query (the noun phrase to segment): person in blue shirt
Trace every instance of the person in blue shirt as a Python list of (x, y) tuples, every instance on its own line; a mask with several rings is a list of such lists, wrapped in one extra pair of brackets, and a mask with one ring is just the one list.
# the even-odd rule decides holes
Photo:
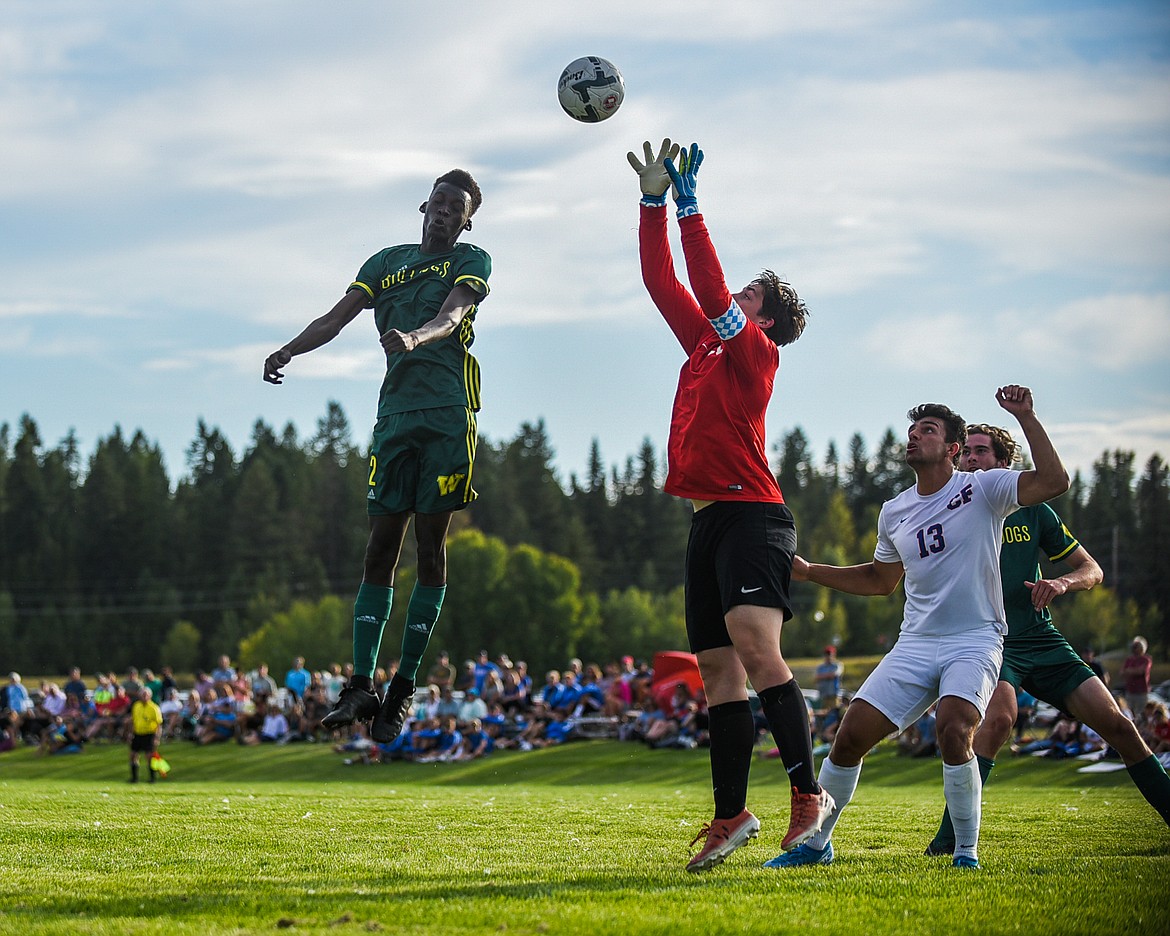
[(484, 693), (484, 686), (489, 674), (493, 673), (497, 676), (501, 674), (500, 668), (494, 663), (490, 661), (487, 649), (480, 649), (474, 668), (474, 684), (476, 692), (482, 696)]
[(295, 698), (302, 699), (311, 681), (311, 672), (304, 668), (305, 661), (303, 657), (296, 657), (293, 664), (293, 668), (288, 671), (285, 678), (285, 686)]

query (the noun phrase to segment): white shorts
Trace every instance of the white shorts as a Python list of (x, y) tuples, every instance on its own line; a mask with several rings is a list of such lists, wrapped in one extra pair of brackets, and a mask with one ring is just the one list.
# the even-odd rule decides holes
[(934, 702), (945, 696), (955, 696), (972, 703), (983, 717), (997, 683), (1003, 655), (1003, 636), (992, 626), (961, 634), (942, 636), (900, 635), (895, 644), (861, 686), (855, 696), (875, 707), (902, 731), (914, 723)]

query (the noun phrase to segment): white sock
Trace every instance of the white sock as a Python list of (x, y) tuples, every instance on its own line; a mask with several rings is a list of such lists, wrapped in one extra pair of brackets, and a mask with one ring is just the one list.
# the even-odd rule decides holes
[(968, 762), (958, 765), (943, 764), (943, 783), (946, 802), (955, 832), (955, 857), (977, 858), (977, 848), (981, 818), (981, 780), (976, 759), (972, 757)]
[(827, 756), (822, 763), (818, 776), (818, 782), (833, 798), (836, 805), (824, 822), (820, 831), (806, 842), (810, 847), (822, 851), (830, 841), (833, 829), (841, 812), (851, 800), (857, 786), (861, 770), (861, 764), (851, 767), (838, 767)]

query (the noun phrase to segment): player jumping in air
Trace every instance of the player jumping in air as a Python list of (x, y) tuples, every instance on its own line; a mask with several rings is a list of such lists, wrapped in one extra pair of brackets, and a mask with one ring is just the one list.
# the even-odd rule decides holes
[[(666, 492), (692, 500), (694, 508), (685, 568), (686, 624), (691, 650), (696, 654), (709, 706), (714, 815), (691, 844), (703, 843), (686, 867), (695, 873), (715, 866), (759, 832), (760, 823), (745, 807), (755, 730), (746, 681), (754, 686), (792, 784), (790, 827), (781, 847), (794, 848), (816, 832), (834, 804), (815, 779), (808, 715), (802, 693), (780, 650), (781, 627), (792, 614), (788, 591), (797, 531), (766, 457), (765, 415), (779, 364), (779, 347), (793, 343), (804, 331), (807, 309), (792, 288), (767, 270), (736, 294), (730, 293), (695, 197), (696, 176), (704, 154), (693, 144), (675, 169), (672, 159), (680, 148), (665, 139), (656, 157), (649, 142), (644, 144), (644, 164), (631, 151), (627, 158), (639, 176), (642, 195), (639, 234), (643, 278), (649, 294), (687, 355), (678, 383), (669, 433)], [(676, 279), (667, 236), (666, 190), (673, 185), (687, 270), (694, 296)]]
[[(1121, 756), (1137, 788), (1162, 817), (1170, 825), (1170, 779), (1133, 724), (1120, 710), (1106, 686), (1077, 654), (1054, 625), (1048, 605), (1058, 596), (1071, 591), (1088, 590), (1103, 581), (1100, 566), (1046, 503), (1020, 509), (1006, 519), (1000, 559), (1001, 578), (1008, 628), (999, 680), (973, 744), (982, 782), (986, 782), (998, 752), (1011, 735), (1017, 716), (1017, 692), (1021, 686), (1032, 695), (1068, 713), (1101, 735)], [(985, 424), (967, 426), (967, 440), (960, 460), (967, 472), (1012, 467), (1018, 446), (1005, 429)], [(954, 852), (955, 835), (949, 812), (944, 812), (940, 828), (926, 850), (926, 855), (948, 855)], [(1070, 570), (1052, 579), (1042, 578), (1037, 553), (1042, 552), (1051, 562), (1064, 562)]]
[[(421, 243), (386, 248), (367, 260), (340, 301), (264, 362), (264, 380), (279, 384), (291, 359), (328, 343), (364, 309), (371, 307), (387, 361), (372, 440), (367, 504), (370, 526), (362, 580), (354, 607), (354, 675), (322, 725), (332, 728), (372, 718), (371, 737), (385, 744), (400, 733), (413, 696), (414, 679), (440, 611), (446, 588), (446, 538), (452, 514), (475, 500), (472, 477), (480, 402), (479, 365), (469, 350), (474, 340), (473, 324), (479, 302), (487, 295), (491, 261), (483, 249), (457, 241), (481, 203), (481, 191), (471, 175), (457, 168), (439, 177), (419, 211), (423, 214)], [(382, 634), (391, 610), (394, 579), (407, 527), (413, 515), (417, 548), (417, 579), (408, 606), (399, 667), (381, 702), (372, 681)]]
[(1069, 487), (1067, 472), (1034, 411), (1031, 391), (1013, 384), (997, 390), (999, 404), (1018, 419), (1030, 446), (1037, 468), (1019, 473), (1001, 469), (974, 473), (955, 470), (967, 435), (964, 421), (941, 404), (924, 404), (911, 411), (905, 458), (918, 483), (885, 503), (878, 517), (878, 545), (872, 562), (848, 567), (811, 564), (797, 556), (792, 576), (856, 595), (890, 595), (905, 574), (905, 609), (898, 640), (862, 685), (849, 706), (817, 778), (838, 803), (820, 831), (795, 850), (772, 859), (766, 866), (780, 868), (832, 862), (831, 835), (841, 812), (853, 797), (866, 753), (885, 736), (907, 729), (937, 700), (937, 741), (943, 761), (944, 794), (956, 831), (953, 866), (977, 869), (981, 781), (971, 742), (994, 691), (1003, 657), (1003, 636), (1007, 630), (999, 571), (999, 551), (1004, 519), (1023, 505), (1038, 504), (1064, 493)]

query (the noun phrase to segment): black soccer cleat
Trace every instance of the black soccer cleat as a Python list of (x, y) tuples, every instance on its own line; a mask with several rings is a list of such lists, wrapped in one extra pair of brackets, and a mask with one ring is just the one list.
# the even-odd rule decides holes
[(321, 725), (328, 729), (340, 728), (356, 722), (365, 721), (375, 716), (379, 710), (379, 699), (375, 693), (367, 690), (353, 687), (343, 689), (337, 702), (333, 708), (321, 721)]
[(388, 686), (385, 697), (373, 720), (370, 733), (373, 740), (381, 744), (387, 744), (395, 740), (401, 732), (409, 713), (415, 690), (413, 681), (400, 677), (396, 673)]

